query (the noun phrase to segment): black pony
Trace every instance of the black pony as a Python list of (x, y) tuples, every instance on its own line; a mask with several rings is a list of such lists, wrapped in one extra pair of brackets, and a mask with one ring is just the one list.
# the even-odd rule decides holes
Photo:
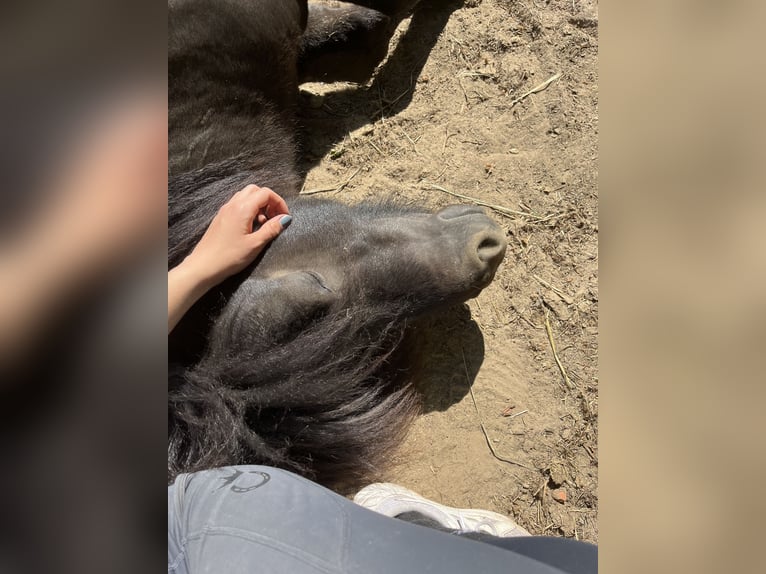
[(295, 221), (249, 268), (208, 293), (181, 321), (170, 338), (168, 478), (179, 473), (229, 464), (258, 463), (287, 468), (331, 486), (350, 484), (368, 474), (399, 441), (419, 406), (411, 385), (408, 353), (412, 319), (477, 295), (491, 280), (506, 251), (503, 232), (478, 207), (452, 206), (435, 213), (385, 202), (348, 207), (342, 203), (298, 197), (301, 180), (296, 164), (295, 107), (298, 83), (306, 77), (339, 78), (344, 60), (351, 80), (370, 74), (384, 51), (404, 2), (366, 1), (367, 8), (349, 4), (333, 8), (294, 0), (183, 0), (170, 3), (169, 81), (170, 89), (169, 267), (177, 265), (196, 244), (219, 207), (248, 182), (270, 187), (286, 198)]

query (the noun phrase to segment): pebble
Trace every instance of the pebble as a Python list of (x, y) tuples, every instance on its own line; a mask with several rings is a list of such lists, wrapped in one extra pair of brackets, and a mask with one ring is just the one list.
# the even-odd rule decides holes
[(558, 502), (563, 504), (567, 499), (567, 495), (566, 491), (562, 488), (551, 491), (551, 495), (554, 500)]
[(552, 485), (557, 487), (562, 485), (567, 481), (568, 474), (565, 468), (562, 464), (558, 463), (554, 463), (550, 465), (549, 474)]

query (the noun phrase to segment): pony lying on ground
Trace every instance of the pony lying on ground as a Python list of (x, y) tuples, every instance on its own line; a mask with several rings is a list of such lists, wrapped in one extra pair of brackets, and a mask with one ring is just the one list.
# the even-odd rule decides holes
[(168, 266), (174, 267), (191, 251), (220, 207), (237, 191), (249, 183), (270, 187), (287, 199), (294, 222), (248, 269), (206, 294), (178, 325), (170, 337), (169, 424), (168, 471), (171, 479), (178, 473), (231, 464), (258, 463), (287, 468), (330, 486), (354, 483), (372, 470), (399, 441), (418, 408), (418, 397), (410, 384), (408, 329), (414, 319), (476, 296), (492, 279), (507, 249), (503, 231), (477, 207), (451, 206), (434, 213), (415, 207), (385, 203), (355, 205), (298, 197), (301, 179), (297, 166), (295, 111), (299, 82), (307, 76), (341, 79), (344, 61), (349, 79), (368, 77), (382, 56), (406, 2), (367, 1), (363, 7), (345, 3), (328, 7), (297, 0), (182, 0), (169, 3), (170, 164)]

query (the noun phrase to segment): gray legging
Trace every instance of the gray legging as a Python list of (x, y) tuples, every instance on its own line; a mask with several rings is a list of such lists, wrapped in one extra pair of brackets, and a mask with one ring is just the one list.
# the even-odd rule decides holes
[(182, 475), (168, 489), (168, 571), (176, 573), (232, 573), (257, 572), (294, 574), (315, 573), (463, 573), (504, 572), (538, 574), (597, 572), (597, 549), (593, 545), (557, 538), (528, 537), (509, 539), (495, 539), (488, 544), (384, 516), (368, 510), (316, 484), (286, 471), (260, 466), (238, 466)]

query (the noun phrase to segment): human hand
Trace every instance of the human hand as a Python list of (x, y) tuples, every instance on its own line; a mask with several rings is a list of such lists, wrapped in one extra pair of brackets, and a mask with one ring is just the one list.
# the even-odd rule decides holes
[[(255, 260), (269, 242), (278, 236), (292, 221), (288, 208), (284, 200), (271, 189), (249, 185), (236, 194), (219, 210), (199, 243), (181, 265), (195, 274), (205, 284), (209, 287), (242, 270)], [(260, 226), (254, 232), (253, 228), (256, 224)]]

